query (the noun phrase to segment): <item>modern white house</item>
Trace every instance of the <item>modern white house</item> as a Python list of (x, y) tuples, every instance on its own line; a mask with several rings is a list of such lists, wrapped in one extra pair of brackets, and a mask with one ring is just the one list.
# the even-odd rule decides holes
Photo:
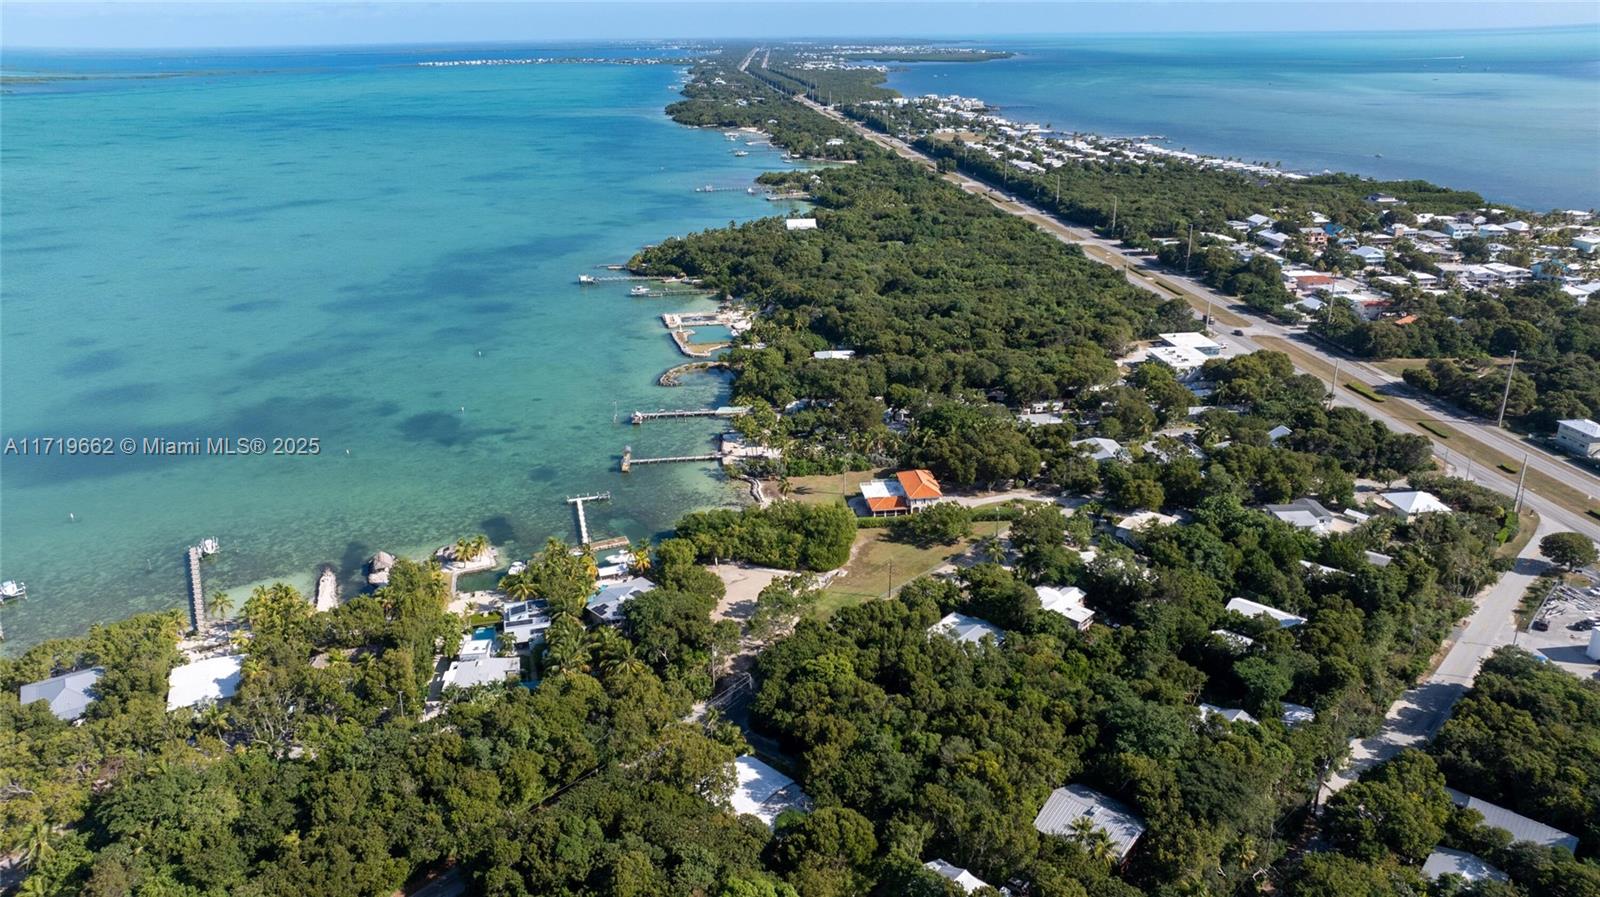
[(1307, 622), (1307, 618), (1287, 612), (1241, 597), (1235, 597), (1228, 602), (1225, 607), (1227, 611), (1237, 613), (1249, 617), (1267, 617), (1277, 622), (1280, 628), (1292, 628)]
[(501, 683), (521, 677), (521, 659), (517, 657), (498, 657), (482, 654), (473, 656), (463, 656), (450, 664), (440, 678), (444, 689), (463, 688)]
[(547, 602), (540, 598), (506, 605), (502, 612), (502, 631), (513, 638), (517, 644), (543, 641), (544, 634), (552, 622)]
[(1224, 351), (1222, 345), (1204, 334), (1199, 332), (1172, 332), (1158, 334), (1157, 338), (1165, 345), (1170, 347), (1191, 349), (1207, 357), (1220, 357)]
[(813, 359), (826, 360), (847, 360), (855, 357), (855, 351), (846, 349), (844, 350), (819, 350), (812, 353)]
[(1239, 708), (1227, 708), (1207, 703), (1200, 703), (1197, 708), (1200, 718), (1204, 720), (1217, 717), (1229, 723), (1244, 722), (1254, 725), (1259, 725), (1258, 720), (1246, 711)]
[(1146, 362), (1159, 364), (1170, 369), (1176, 379), (1181, 382), (1191, 380), (1197, 376), (1201, 368), (1210, 358), (1198, 350), (1185, 346), (1155, 346), (1145, 352)]
[(818, 225), (816, 218), (790, 218), (785, 220), (786, 229), (790, 231), (807, 230), (816, 229)]
[(1086, 594), (1077, 587), (1038, 586), (1036, 590), (1040, 603), (1041, 610), (1057, 613), (1071, 621), (1079, 631), (1087, 630), (1092, 622), (1095, 613), (1082, 604)]
[(1115, 459), (1124, 457), (1126, 453), (1120, 443), (1105, 437), (1091, 437), (1074, 441), (1070, 444), (1076, 447), (1083, 447), (1091, 460), (1100, 461)]
[(1142, 511), (1123, 518), (1116, 524), (1115, 535), (1121, 541), (1131, 544), (1137, 541), (1139, 534), (1148, 527), (1155, 526), (1167, 526), (1179, 523), (1179, 518), (1154, 511)]
[(633, 577), (623, 581), (607, 585), (599, 590), (588, 601), (585, 608), (586, 612), (594, 622), (605, 624), (619, 624), (623, 620), (622, 609), (625, 604), (636, 597), (654, 590), (655, 584), (649, 580), (641, 577)]
[(1600, 459), (1600, 424), (1590, 419), (1570, 419), (1559, 421), (1554, 440), (1559, 448), (1574, 456), (1587, 459)]
[(1074, 824), (1078, 819), (1087, 819), (1093, 828), (1104, 832), (1111, 844), (1113, 854), (1119, 862), (1125, 860), (1145, 831), (1144, 820), (1123, 804), (1095, 790), (1082, 785), (1068, 785), (1053, 791), (1037, 815), (1033, 825), (1038, 832), (1048, 835), (1073, 835), (1076, 831)]

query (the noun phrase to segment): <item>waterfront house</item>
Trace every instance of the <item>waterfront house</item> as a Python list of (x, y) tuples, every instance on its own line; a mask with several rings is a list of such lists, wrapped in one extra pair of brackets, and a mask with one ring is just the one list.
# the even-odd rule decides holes
[(1379, 205), (1394, 205), (1401, 204), (1400, 200), (1394, 196), (1382, 193), (1374, 193), (1368, 195), (1364, 198), (1366, 202)]
[(942, 635), (960, 643), (975, 644), (990, 636), (997, 645), (1004, 641), (1003, 630), (985, 620), (953, 612), (946, 615), (927, 629), (930, 634)]
[(1448, 238), (1455, 239), (1476, 235), (1476, 226), (1470, 222), (1452, 221), (1444, 222), (1439, 228)]
[(1592, 233), (1585, 233), (1572, 238), (1571, 242), (1573, 247), (1580, 252), (1587, 254), (1595, 254), (1600, 247), (1600, 234)]
[(817, 219), (813, 218), (790, 218), (785, 220), (785, 226), (788, 231), (796, 231), (816, 229), (818, 226)]
[(854, 358), (855, 350), (823, 350), (815, 351), (811, 354), (814, 359), (827, 360), (846, 360)]
[(175, 667), (169, 672), (168, 710), (213, 704), (229, 699), (237, 692), (242, 676), (243, 653), (206, 658)]
[(51, 713), (59, 719), (71, 722), (82, 717), (96, 697), (94, 686), (104, 672), (103, 668), (96, 667), (70, 672), (22, 685), (19, 691), (19, 703), (23, 705), (45, 700)]
[(1078, 819), (1087, 819), (1092, 827), (1104, 833), (1110, 841), (1113, 855), (1119, 863), (1125, 860), (1145, 831), (1144, 820), (1121, 803), (1087, 786), (1073, 784), (1055, 789), (1037, 815), (1034, 824), (1035, 829), (1044, 835), (1075, 836), (1078, 830), (1076, 823)]
[(1600, 459), (1600, 424), (1590, 419), (1568, 419), (1558, 421), (1558, 427), (1554, 439), (1557, 446), (1564, 451), (1576, 457), (1593, 460)]
[(931, 472), (924, 468), (898, 472), (893, 479), (864, 481), (861, 485), (861, 494), (870, 516), (890, 516), (918, 512), (942, 500), (942, 488)]
[(1307, 623), (1307, 618), (1280, 610), (1264, 604), (1240, 597), (1235, 597), (1228, 602), (1225, 608), (1228, 612), (1237, 613), (1247, 617), (1266, 617), (1276, 622), (1280, 628), (1291, 628)]
[(1424, 491), (1397, 491), (1379, 494), (1378, 504), (1393, 514), (1409, 522), (1426, 513), (1452, 513), (1451, 509), (1431, 493)]
[(1056, 613), (1068, 619), (1080, 631), (1088, 630), (1095, 615), (1093, 611), (1084, 606), (1085, 593), (1077, 587), (1042, 586), (1036, 588), (1041, 610)]
[(810, 807), (810, 799), (795, 781), (752, 755), (742, 755), (733, 761), (736, 784), (729, 798), (733, 812), (738, 815), (753, 815), (772, 828), (780, 814), (789, 809), (806, 810)]
[(1483, 816), (1483, 825), (1508, 831), (1514, 841), (1529, 841), (1544, 847), (1563, 847), (1575, 853), (1579, 842), (1576, 836), (1526, 817), (1494, 804), (1447, 787), (1446, 791), (1457, 806), (1475, 810)]
[(517, 645), (543, 641), (545, 631), (549, 628), (552, 622), (548, 603), (542, 599), (536, 599), (506, 605), (502, 612), (502, 631), (513, 638)]
[(585, 611), (593, 622), (611, 625), (619, 624), (623, 621), (622, 609), (624, 605), (636, 597), (654, 590), (655, 584), (649, 580), (641, 577), (633, 577), (623, 581), (607, 585), (597, 591), (586, 603)]

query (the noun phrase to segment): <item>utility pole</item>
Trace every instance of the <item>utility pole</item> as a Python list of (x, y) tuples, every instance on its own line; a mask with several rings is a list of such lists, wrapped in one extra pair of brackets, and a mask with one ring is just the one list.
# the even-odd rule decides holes
[(1331, 408), (1333, 402), (1336, 395), (1337, 383), (1337, 379), (1342, 359), (1341, 357), (1336, 356), (1335, 361), (1335, 367), (1332, 374), (1327, 401), (1328, 406)]
[(1118, 198), (1113, 194), (1113, 213), (1111, 226), (1112, 238), (1116, 237), (1116, 226), (1118, 207)]
[(1190, 261), (1192, 257), (1194, 225), (1192, 221), (1189, 226), (1188, 246), (1187, 248), (1185, 266), (1185, 276), (1188, 276), (1190, 269)]
[(1511, 387), (1512, 377), (1514, 373), (1517, 359), (1517, 351), (1513, 350), (1511, 358), (1511, 364), (1509, 368), (1499, 413), (1497, 420), (1497, 429), (1503, 426), (1503, 422), (1509, 397), (1509, 391)]
[(1059, 207), (1060, 197), (1060, 176), (1058, 171), (1055, 177), (1055, 202)]
[(1524, 493), (1524, 485), (1529, 459), (1529, 453), (1525, 453), (1524, 458), (1519, 476), (1514, 505), (1514, 512), (1519, 515)]

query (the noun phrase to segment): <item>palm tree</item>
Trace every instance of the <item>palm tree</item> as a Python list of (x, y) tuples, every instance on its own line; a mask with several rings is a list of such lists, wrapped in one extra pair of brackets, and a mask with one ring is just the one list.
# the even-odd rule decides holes
[(608, 678), (619, 675), (642, 673), (647, 669), (646, 665), (639, 659), (632, 643), (612, 627), (603, 626), (593, 634), (593, 646), (595, 655), (599, 658), (599, 670)]
[(1111, 840), (1105, 831), (1095, 826), (1092, 820), (1084, 815), (1073, 820), (1069, 837), (1082, 846), (1090, 857), (1111, 866), (1115, 858), (1115, 854)]
[(53, 852), (51, 827), (43, 821), (36, 821), (22, 828), (12, 842), (11, 846), (22, 866), (31, 869)]
[(525, 601), (531, 599), (536, 593), (535, 585), (531, 577), (524, 573), (510, 574), (502, 578), (499, 583), (500, 589), (513, 599), (519, 601)]
[(479, 557), (489, 546), (489, 541), (486, 535), (479, 534), (458, 539), (454, 545), (454, 558), (457, 562), (464, 563), (469, 562)]
[(216, 619), (222, 619), (227, 617), (234, 607), (233, 599), (226, 591), (219, 589), (212, 594), (207, 605), (207, 616)]
[(641, 574), (648, 572), (652, 566), (649, 543), (645, 542), (635, 547), (630, 547), (630, 565), (634, 573)]

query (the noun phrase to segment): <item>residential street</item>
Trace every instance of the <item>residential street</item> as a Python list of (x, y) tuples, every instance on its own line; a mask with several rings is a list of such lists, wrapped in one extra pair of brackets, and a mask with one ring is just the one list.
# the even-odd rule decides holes
[(1448, 718), (1455, 701), (1467, 690), (1484, 660), (1497, 648), (1512, 643), (1516, 634), (1514, 611), (1530, 585), (1548, 565), (1537, 547), (1540, 539), (1554, 530), (1542, 521), (1533, 536), (1519, 556), (1513, 569), (1478, 596), (1476, 610), (1452, 636), (1451, 646), (1433, 674), (1408, 691), (1390, 707), (1384, 726), (1371, 737), (1352, 742), (1351, 758), (1346, 768), (1331, 776), (1319, 795), (1319, 803), (1358, 778), (1365, 770), (1407, 748), (1427, 743)]

